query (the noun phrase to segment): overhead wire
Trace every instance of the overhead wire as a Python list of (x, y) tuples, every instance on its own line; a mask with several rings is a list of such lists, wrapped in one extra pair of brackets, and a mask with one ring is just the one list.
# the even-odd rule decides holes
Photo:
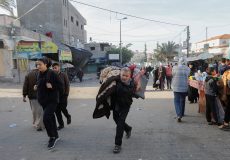
[(46, 0), (42, 0), (40, 1), (30, 9), (19, 17), (14, 20), (15, 21), (20, 20), (22, 18), (35, 9), (45, 1)]
[(141, 17), (129, 14), (116, 11), (100, 7), (86, 3), (81, 2), (76, 0), (70, 0), (70, 1), (83, 5), (90, 7), (96, 8), (102, 10), (112, 13), (118, 14), (126, 16), (131, 17), (138, 19), (140, 19), (153, 22), (158, 23), (169, 25), (170, 25), (178, 26), (183, 27), (188, 25), (181, 24), (173, 23), (162, 21), (152, 19), (146, 18)]

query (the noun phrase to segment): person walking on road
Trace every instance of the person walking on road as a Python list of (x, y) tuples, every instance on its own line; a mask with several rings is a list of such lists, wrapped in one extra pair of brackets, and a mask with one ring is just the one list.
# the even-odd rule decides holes
[(64, 85), (64, 93), (60, 93), (60, 99), (55, 113), (58, 121), (59, 125), (57, 129), (60, 130), (63, 128), (64, 128), (64, 122), (62, 116), (62, 112), (64, 115), (67, 119), (67, 124), (70, 124), (71, 122), (71, 116), (68, 112), (67, 107), (67, 103), (70, 87), (70, 85), (68, 77), (65, 73), (60, 71), (60, 65), (57, 63), (53, 63), (52, 66), (53, 69), (58, 75)]
[(34, 90), (34, 85), (36, 85), (38, 76), (38, 69), (34, 69), (25, 76), (25, 78), (23, 86), (23, 102), (26, 102), (26, 97), (28, 97), (30, 104), (30, 105), (32, 112), (33, 120), (33, 124), (37, 130), (38, 131), (42, 131), (43, 128), (44, 130), (43, 117), (43, 111), (42, 106), (38, 103), (37, 96), (37, 91)]
[(131, 70), (128, 68), (126, 67), (121, 69), (120, 78), (117, 82), (116, 86), (116, 90), (113, 98), (114, 98), (115, 105), (113, 109), (113, 117), (115, 122), (117, 126), (116, 128), (115, 145), (113, 152), (115, 153), (119, 153), (121, 150), (122, 141), (124, 130), (126, 133), (126, 137), (130, 139), (132, 127), (130, 126), (125, 122), (131, 105), (133, 101), (132, 98), (134, 94), (135, 88), (133, 80), (131, 78)]
[(180, 122), (181, 122), (182, 117), (184, 116), (185, 108), (185, 99), (187, 95), (188, 89), (188, 78), (190, 74), (190, 68), (186, 66), (186, 60), (183, 58), (181, 58), (180, 57), (178, 66), (174, 66), (173, 69), (172, 73), (173, 77), (172, 83), (172, 87), (174, 94), (174, 103), (177, 116), (177, 121)]
[(166, 68), (166, 75), (167, 85), (167, 89), (170, 90), (171, 89), (172, 75), (172, 67), (169, 63), (168, 66)]
[(39, 73), (37, 85), (34, 86), (34, 89), (37, 89), (38, 94), (38, 101), (41, 105), (42, 106), (44, 111), (43, 120), (48, 136), (49, 136), (48, 149), (50, 149), (54, 148), (56, 143), (59, 139), (55, 117), (54, 113), (55, 113), (57, 106), (59, 102), (59, 93), (63, 93), (63, 85), (60, 79), (57, 74), (53, 71), (48, 68), (52, 65), (50, 60), (46, 58), (42, 58), (37, 61), (37, 67), (39, 71)]
[[(218, 92), (217, 79), (218, 78), (214, 77), (216, 73), (215, 69), (212, 67), (208, 67), (206, 71), (208, 75), (206, 78), (204, 82), (205, 95), (206, 101), (206, 119), (209, 125), (217, 124), (218, 122), (217, 112), (216, 107), (216, 99)], [(212, 115), (214, 119), (214, 123), (212, 120)]]

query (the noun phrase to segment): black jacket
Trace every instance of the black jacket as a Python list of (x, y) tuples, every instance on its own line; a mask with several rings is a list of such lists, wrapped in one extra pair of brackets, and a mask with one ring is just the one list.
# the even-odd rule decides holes
[(118, 81), (117, 79), (116, 87), (116, 91), (114, 96), (115, 98), (115, 104), (119, 106), (120, 107), (130, 107), (133, 101), (132, 99), (134, 96), (135, 86), (133, 80), (131, 80), (129, 84), (127, 84), (123, 83), (120, 79)]
[[(63, 90), (64, 90), (64, 86), (62, 82), (58, 76), (54, 71), (48, 69), (48, 70), (44, 72), (45, 73), (39, 72), (39, 74), (37, 84), (37, 94), (38, 102), (43, 106), (47, 105), (48, 104), (55, 103), (59, 103), (59, 99), (60, 93), (64, 93)], [(52, 87), (53, 88), (49, 89), (46, 87), (46, 83), (51, 83)]]

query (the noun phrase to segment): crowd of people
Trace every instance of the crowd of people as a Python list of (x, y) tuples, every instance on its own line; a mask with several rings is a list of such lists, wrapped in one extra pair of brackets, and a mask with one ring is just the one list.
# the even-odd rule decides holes
[[(140, 98), (141, 96), (137, 94), (141, 87), (140, 78), (142, 76), (149, 77), (149, 74), (152, 70), (153, 78), (153, 87), (157, 87), (161, 90), (165, 90), (165, 79), (167, 82), (167, 89), (172, 90), (174, 94), (174, 104), (178, 122), (181, 122), (185, 114), (185, 103), (187, 95), (190, 103), (197, 103), (199, 96), (197, 88), (189, 87), (189, 78), (193, 77), (198, 80), (204, 82), (204, 86), (206, 99), (206, 119), (209, 125), (216, 124), (218, 125), (220, 129), (226, 130), (230, 129), (229, 125), (230, 117), (230, 60), (223, 59), (221, 64), (216, 64), (207, 66), (204, 73), (198, 70), (196, 66), (192, 64), (188, 65), (185, 58), (180, 58), (178, 62), (173, 67), (171, 63), (166, 66), (160, 65), (154, 69), (150, 67), (142, 68), (136, 73), (136, 66), (133, 65), (120, 68), (116, 67), (111, 67), (102, 71), (101, 76), (101, 85), (96, 98), (96, 106), (93, 114), (93, 118), (100, 118), (104, 116), (109, 118), (111, 109), (113, 112), (113, 118), (116, 124), (116, 128), (115, 145), (113, 151), (115, 153), (119, 153), (121, 149), (123, 134), (126, 133), (126, 137), (130, 139), (132, 128), (125, 122), (134, 98)], [(71, 124), (71, 116), (68, 112), (67, 108), (67, 104), (69, 92), (69, 81), (66, 74), (60, 71), (60, 67), (58, 63), (51, 64), (50, 60), (46, 58), (42, 58), (37, 61), (36, 66), (37, 68), (31, 71), (25, 78), (23, 89), (23, 101), (26, 102), (26, 96), (28, 96), (33, 115), (33, 123), (38, 131), (45, 129), (49, 138), (48, 147), (50, 149), (54, 148), (56, 143), (59, 139), (58, 130), (65, 128), (62, 116), (62, 112), (67, 120), (67, 124)], [(222, 107), (224, 115), (221, 116), (219, 110)], [(55, 114), (59, 125), (57, 128), (55, 116)], [(52, 66), (52, 70), (48, 68)], [(138, 75), (135, 78), (134, 74)], [(219, 104), (223, 105), (220, 108)]]

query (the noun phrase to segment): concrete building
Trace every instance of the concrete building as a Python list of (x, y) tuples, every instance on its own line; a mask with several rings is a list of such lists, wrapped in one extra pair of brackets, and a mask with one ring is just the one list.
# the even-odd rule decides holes
[(227, 51), (229, 47), (230, 39), (230, 34), (222, 34), (224, 35), (220, 35), (213, 37), (212, 37), (206, 40), (204, 40), (200, 42), (194, 43), (192, 46), (192, 52), (196, 54), (202, 53), (205, 52), (210, 53), (214, 55), (222, 55), (226, 54)]
[(111, 48), (111, 45), (109, 43), (105, 43), (89, 42), (91, 43), (87, 43), (84, 45), (84, 49), (91, 52), (93, 54), (89, 62), (87, 69), (88, 72), (96, 72), (98, 68), (98, 67), (102, 67), (100, 66), (105, 65), (108, 59), (107, 54), (106, 56), (106, 52)]
[(19, 21), (15, 21), (15, 17), (10, 16), (6, 15), (0, 15), (0, 80), (3, 81), (7, 81), (22, 82), (25, 74), (27, 73), (28, 64), (28, 60), (15, 58), (17, 53), (16, 52), (16, 47), (18, 43), (18, 42), (23, 41), (40, 41), (38, 40), (45, 41), (53, 41), (50, 38), (35, 32), (20, 27), (20, 23)]
[(91, 59), (98, 59), (103, 57), (103, 59), (106, 55), (106, 52), (110, 49), (111, 45), (108, 43), (104, 43), (90, 42), (91, 43), (87, 43), (84, 45), (84, 49), (85, 49), (91, 52), (92, 54), (93, 52), (93, 57), (92, 55)]
[[(77, 47), (78, 43), (86, 43), (86, 30), (83, 28), (86, 24), (86, 20), (68, 0), (46, 0), (31, 12), (22, 18), (21, 17), (21, 22), (22, 26), (30, 30), (34, 30), (44, 34), (51, 33), (52, 37), (55, 42), (60, 42)], [(17, 4), (18, 14), (19, 17), (39, 2), (41, 0), (17, 0)]]

